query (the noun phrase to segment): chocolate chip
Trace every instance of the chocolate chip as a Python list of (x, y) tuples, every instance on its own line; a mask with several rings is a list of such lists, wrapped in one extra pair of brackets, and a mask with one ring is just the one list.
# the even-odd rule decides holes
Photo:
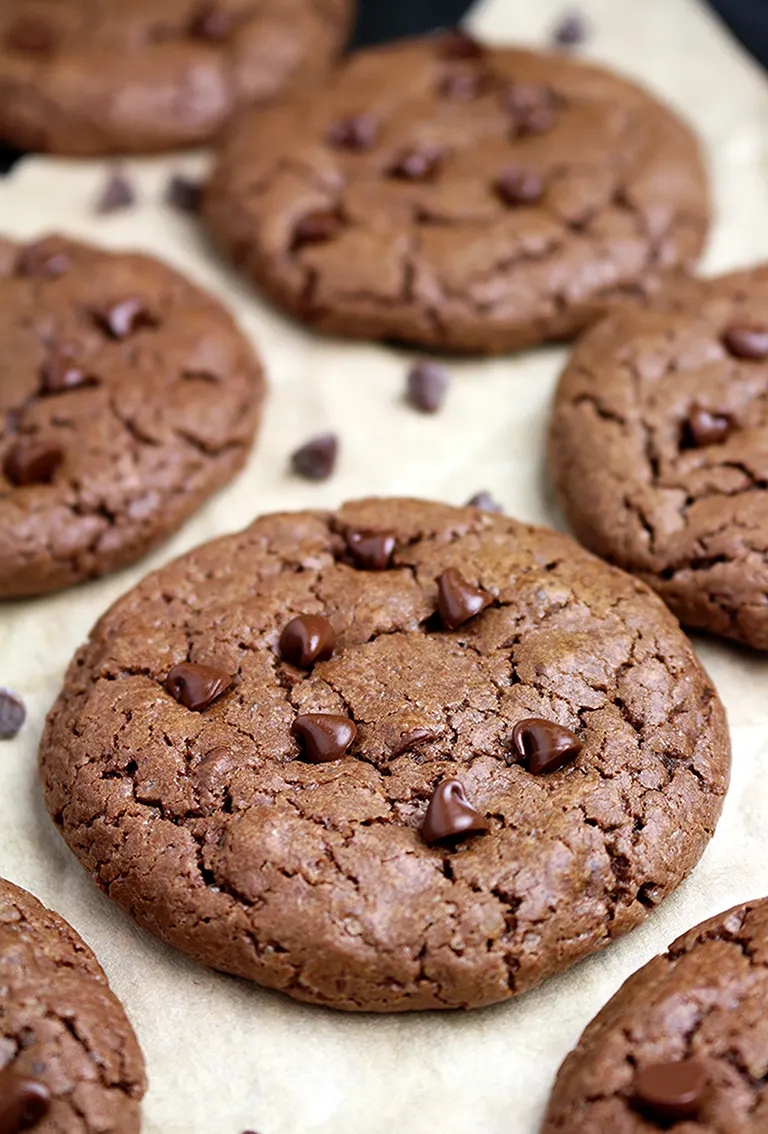
[(689, 447), (699, 448), (719, 444), (725, 440), (731, 431), (732, 427), (732, 421), (728, 416), (715, 412), (710, 411), (699, 406), (695, 405), (692, 409), (687, 420), (684, 433), (684, 443)]
[(386, 531), (377, 531), (369, 529), (351, 529), (346, 532), (346, 540), (348, 551), (356, 566), (364, 570), (383, 571), (389, 567), (396, 545), (396, 539), (393, 533)]
[(487, 833), (489, 826), (486, 820), (469, 802), (461, 782), (455, 779), (442, 782), (437, 786), (427, 809), (421, 831), (422, 838), (429, 845), (446, 840), (456, 839), (466, 835)]
[(434, 363), (424, 363), (416, 364), (408, 374), (407, 383), (407, 399), (413, 407), (424, 413), (436, 413), (442, 406), (450, 384), (450, 375), (445, 369)]
[(437, 173), (441, 163), (441, 153), (433, 146), (422, 146), (403, 151), (399, 156), (390, 166), (387, 171), (389, 176), (397, 179), (415, 181), (425, 181), (432, 180)]
[(6, 455), (3, 468), (7, 479), (16, 486), (24, 487), (49, 483), (62, 463), (64, 454), (59, 446), (49, 442), (26, 439), (16, 443)]
[(487, 491), (482, 491), (472, 496), (466, 506), (477, 508), (481, 510), (493, 513), (503, 513), (504, 509)]
[(104, 215), (129, 207), (136, 202), (136, 194), (132, 184), (121, 170), (116, 169), (111, 172), (107, 179), (95, 204), (95, 210), (97, 214)]
[(443, 623), (449, 630), (454, 630), (476, 616), (492, 603), (493, 597), (482, 589), (471, 586), (456, 568), (448, 568), (441, 576), (438, 583), (438, 612)]
[(7, 32), (5, 40), (7, 46), (14, 50), (27, 54), (40, 55), (47, 55), (51, 53), (56, 45), (56, 34), (53, 27), (38, 17), (32, 16), (24, 16), (13, 23)]
[(344, 221), (340, 213), (330, 210), (320, 210), (307, 214), (298, 220), (293, 230), (292, 242), (291, 246), (294, 251), (308, 244), (324, 243), (333, 239), (340, 233), (344, 226)]
[(578, 10), (572, 10), (563, 14), (553, 30), (552, 35), (553, 44), (563, 47), (570, 47), (582, 44), (589, 38), (590, 30), (586, 16)]
[(437, 738), (439, 734), (436, 730), (425, 727), (416, 727), (407, 731), (400, 736), (399, 740), (392, 750), (392, 756), (398, 756), (409, 751), (423, 743)]
[(355, 151), (364, 151), (372, 148), (376, 141), (379, 130), (379, 122), (374, 116), (367, 114), (359, 114), (344, 118), (331, 125), (326, 134), (326, 141), (330, 145)]
[(479, 59), (485, 55), (485, 48), (474, 38), (462, 30), (456, 30), (438, 39), (438, 45), (439, 53), (442, 58), (451, 60), (466, 59)]
[(468, 102), (477, 98), (488, 89), (490, 82), (489, 77), (472, 71), (460, 71), (444, 77), (439, 85), (439, 93), (445, 97), (458, 101)]
[(726, 330), (723, 336), (723, 343), (727, 350), (735, 357), (743, 360), (760, 361), (768, 358), (768, 327), (736, 325)]
[(123, 300), (106, 305), (103, 309), (93, 311), (94, 318), (100, 327), (115, 339), (123, 340), (140, 328), (157, 325), (142, 299), (138, 297), (130, 297)]
[(537, 135), (545, 133), (552, 129), (555, 119), (553, 110), (546, 106), (539, 106), (519, 115), (513, 129), (513, 136), (520, 137)]
[(20, 1075), (6, 1069), (0, 1071), (0, 1134), (16, 1134), (31, 1129), (43, 1120), (49, 1112), (51, 1104), (51, 1096), (48, 1087), (41, 1081)]
[(494, 192), (504, 205), (512, 207), (536, 204), (542, 197), (544, 192), (544, 187), (541, 177), (535, 172), (518, 167), (508, 167), (494, 183)]
[(181, 704), (192, 711), (201, 712), (207, 708), (232, 686), (233, 678), (225, 671), (214, 666), (184, 662), (173, 667), (166, 678), (165, 687), (170, 695)]
[(189, 33), (192, 37), (213, 42), (223, 42), (231, 36), (233, 29), (233, 21), (231, 15), (214, 3), (204, 3), (192, 18), (189, 27)]
[(292, 454), (291, 465), (294, 472), (306, 479), (321, 481), (329, 478), (334, 471), (337, 459), (339, 444), (337, 436), (331, 433), (319, 435), (305, 443)]
[(7, 689), (0, 688), (0, 739), (5, 740), (14, 738), (21, 729), (26, 718), (26, 708), (23, 701), (18, 695)]
[(21, 276), (30, 277), (59, 278), (67, 272), (71, 265), (71, 257), (63, 251), (59, 242), (54, 239), (44, 239), (26, 246), (19, 255), (16, 265), (16, 273)]
[(336, 646), (336, 636), (332, 625), (326, 617), (310, 614), (304, 614), (292, 619), (284, 628), (279, 639), (279, 652), (281, 659), (297, 667), (308, 668), (315, 662), (330, 659)]
[(95, 379), (91, 376), (78, 364), (74, 360), (77, 348), (72, 344), (65, 344), (54, 349), (51, 355), (41, 369), (41, 386), (43, 394), (56, 394), (75, 389), (82, 386), (95, 384)]
[(195, 179), (179, 174), (174, 174), (169, 179), (166, 189), (165, 199), (168, 204), (181, 211), (192, 213), (199, 212), (203, 196), (204, 182), (199, 179)]
[(707, 1072), (703, 1062), (693, 1059), (655, 1063), (639, 1070), (634, 1078), (633, 1095), (635, 1104), (654, 1120), (666, 1123), (696, 1119), (707, 1087)]
[(523, 115), (543, 107), (550, 109), (554, 98), (549, 88), (529, 83), (513, 83), (505, 92), (504, 100), (507, 109), (514, 115)]
[(298, 739), (303, 747), (306, 758), (313, 763), (325, 763), (342, 758), (357, 735), (357, 726), (353, 721), (346, 717), (329, 714), (312, 713), (298, 716), (292, 726), (292, 735)]
[(551, 773), (559, 770), (574, 760), (581, 751), (582, 743), (571, 730), (553, 721), (539, 718), (527, 718), (517, 723), (513, 728), (512, 743), (515, 750), (531, 774), (538, 775)]

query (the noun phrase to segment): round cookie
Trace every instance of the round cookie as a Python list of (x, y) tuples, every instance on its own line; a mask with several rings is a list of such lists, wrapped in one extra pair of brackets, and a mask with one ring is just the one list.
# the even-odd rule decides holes
[(25, 891), (0, 878), (0, 1126), (5, 1134), (31, 1129), (37, 1134), (137, 1134), (141, 1127), (140, 1106), (146, 1087), (143, 1058), (129, 1021), (91, 950), (67, 923)]
[(246, 114), (225, 141), (206, 193), (203, 216), (219, 245), (277, 304), (318, 329), (355, 337), (406, 341), (432, 347), (495, 354), (543, 341), (570, 337), (597, 317), (614, 298), (650, 292), (664, 273), (694, 266), (706, 235), (709, 210), (706, 181), (696, 141), (684, 125), (645, 91), (607, 72), (572, 59), (519, 50), (487, 48), (454, 33), (356, 53), (321, 91), (262, 114)]
[(684, 623), (768, 650), (768, 266), (719, 278), (670, 284), (650, 305), (618, 308), (579, 342), (559, 383), (551, 426), (549, 452), (551, 472), (563, 512), (581, 542), (602, 557), (638, 575), (655, 589)]
[(376, 499), (349, 504), (335, 514), (312, 512), (264, 516), (243, 533), (206, 545), (149, 577), (104, 615), (70, 668), (41, 740), (41, 771), (49, 810), (68, 844), (100, 886), (149, 930), (200, 961), (311, 1002), (347, 1010), (397, 1011), (486, 1005), (522, 992), (637, 925), (693, 868), (715, 828), (729, 775), (729, 743), (722, 705), (675, 620), (646, 586), (596, 560), (566, 537), (476, 509), (397, 499)]
[(541, 1134), (646, 1134), (669, 1129), (685, 1134), (760, 1134), (768, 1128), (766, 1012), (768, 1005), (768, 900), (750, 902), (712, 919), (685, 934), (666, 951), (632, 976), (586, 1029), (576, 1049), (566, 1059), (558, 1075)]
[(56, 236), (24, 247), (0, 246), (0, 551), (0, 599), (54, 591), (135, 560), (175, 530), (242, 467), (247, 457), (259, 420), (265, 387), (259, 363), (229, 314), (217, 302), (161, 263), (142, 255), (103, 252)]
[(350, 30), (354, 0), (189, 0), (120, 0), (116, 4), (95, 0), (5, 0), (0, 7), (0, 138), (26, 149), (82, 156), (157, 151), (203, 144), (216, 134), (237, 108), (248, 104), (265, 105), (320, 80), (331, 66)]

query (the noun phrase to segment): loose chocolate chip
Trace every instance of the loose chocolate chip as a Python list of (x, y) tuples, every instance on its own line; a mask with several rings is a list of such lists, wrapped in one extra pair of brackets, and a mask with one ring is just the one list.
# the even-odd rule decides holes
[(376, 531), (368, 529), (351, 529), (346, 532), (346, 540), (348, 551), (356, 566), (364, 570), (383, 571), (389, 567), (396, 545), (396, 539), (393, 533), (386, 531)]
[(451, 60), (464, 59), (479, 59), (485, 55), (485, 48), (478, 41), (462, 30), (456, 30), (438, 39), (438, 45), (439, 53), (442, 58)]
[(582, 749), (582, 743), (571, 730), (550, 720), (535, 718), (527, 718), (517, 723), (514, 727), (512, 735), (512, 744), (521, 760), (525, 762), (527, 769), (531, 774), (538, 775), (552, 773), (562, 768), (574, 760)]
[(136, 202), (136, 194), (132, 184), (121, 170), (117, 169), (112, 171), (107, 179), (95, 204), (96, 213), (102, 215), (109, 214), (131, 206)]
[(639, 1070), (634, 1079), (633, 1096), (636, 1105), (654, 1120), (666, 1123), (696, 1119), (707, 1087), (707, 1074), (705, 1066), (697, 1059), (654, 1063)]
[(0, 1134), (16, 1134), (31, 1129), (43, 1120), (49, 1112), (51, 1104), (51, 1096), (48, 1087), (39, 1080), (20, 1075), (6, 1069), (0, 1072)]
[(326, 134), (326, 141), (330, 145), (355, 151), (364, 151), (370, 149), (375, 144), (379, 130), (378, 120), (374, 116), (367, 114), (358, 114), (342, 119), (331, 125)]
[(469, 802), (461, 782), (455, 779), (442, 782), (436, 788), (428, 807), (421, 830), (422, 839), (430, 846), (441, 841), (455, 839), (471, 834), (486, 834), (490, 826), (484, 818)]
[(389, 176), (397, 179), (415, 181), (427, 181), (433, 179), (437, 173), (441, 163), (441, 154), (437, 149), (431, 146), (424, 146), (403, 151), (399, 156), (389, 167), (387, 172)]
[(292, 454), (291, 465), (294, 472), (306, 479), (321, 481), (330, 477), (335, 469), (339, 445), (337, 435), (330, 433), (326, 433), (309, 440)]
[(686, 423), (684, 441), (688, 447), (700, 448), (721, 443), (727, 438), (732, 428), (732, 421), (728, 416), (707, 410), (699, 406), (693, 406)]
[(450, 383), (450, 375), (445, 369), (433, 363), (421, 363), (414, 366), (408, 374), (407, 383), (407, 400), (415, 408), (424, 413), (432, 414), (437, 412), (443, 405)]
[(482, 491), (472, 496), (466, 506), (474, 507), (487, 512), (496, 513), (503, 513), (503, 507), (486, 491)]
[(543, 197), (544, 189), (541, 177), (534, 172), (517, 167), (508, 167), (499, 177), (494, 184), (494, 190), (497, 196), (504, 205), (512, 207), (536, 204)]
[(140, 328), (154, 326), (155, 321), (141, 298), (137, 297), (130, 297), (123, 300), (106, 305), (103, 309), (93, 311), (94, 318), (101, 328), (114, 338), (118, 340), (123, 340)]
[(439, 93), (445, 97), (458, 101), (466, 102), (473, 101), (489, 88), (489, 77), (473, 71), (460, 71), (444, 77), (439, 85)]
[(545, 133), (552, 129), (555, 120), (553, 111), (550, 107), (542, 105), (520, 114), (513, 128), (513, 136), (520, 137), (537, 135)]
[(297, 667), (308, 668), (315, 662), (330, 659), (336, 646), (336, 636), (332, 625), (326, 617), (310, 614), (304, 614), (292, 619), (284, 628), (279, 639), (279, 652), (281, 659)]
[(52, 52), (56, 44), (56, 36), (54, 28), (49, 24), (34, 16), (25, 16), (15, 21), (9, 29), (6, 35), (6, 45), (12, 49), (26, 54), (41, 55), (47, 55)]
[(231, 15), (214, 3), (204, 3), (195, 14), (189, 26), (189, 34), (194, 38), (215, 42), (223, 42), (231, 36), (233, 29), (233, 21)]
[(165, 198), (167, 203), (178, 210), (191, 213), (198, 213), (201, 205), (204, 185), (203, 180), (191, 178), (180, 174), (174, 174), (169, 179), (166, 190)]
[(53, 350), (50, 357), (42, 367), (41, 373), (42, 393), (47, 394), (56, 394), (75, 389), (81, 386), (95, 384), (95, 379), (91, 376), (78, 364), (74, 361), (76, 349), (73, 344), (65, 344)]
[(340, 213), (330, 210), (319, 210), (308, 214), (298, 220), (293, 230), (291, 247), (294, 251), (308, 244), (324, 243), (332, 240), (340, 233), (344, 226), (344, 221)]
[(438, 612), (443, 623), (448, 629), (453, 630), (464, 624), (485, 609), (494, 599), (485, 590), (471, 586), (456, 568), (448, 568), (441, 576), (438, 583)]
[(192, 711), (201, 712), (207, 708), (231, 687), (234, 679), (225, 671), (213, 666), (191, 663), (180, 663), (171, 669), (165, 681), (165, 686), (169, 694), (182, 705)]
[(353, 721), (346, 717), (329, 714), (312, 713), (298, 716), (292, 726), (292, 735), (298, 739), (303, 747), (306, 758), (313, 763), (325, 763), (342, 758), (357, 735), (357, 726)]
[(570, 47), (582, 44), (589, 38), (590, 29), (585, 15), (579, 11), (573, 10), (564, 13), (554, 28), (552, 34), (552, 40), (557, 46)]
[(723, 336), (723, 344), (730, 353), (737, 358), (745, 360), (760, 361), (768, 358), (768, 327), (760, 326), (740, 326), (736, 325), (726, 330)]
[(421, 744), (437, 738), (438, 734), (435, 730), (425, 727), (415, 727), (402, 734), (399, 740), (392, 750), (392, 756), (398, 756), (411, 750)]
[(3, 465), (6, 478), (16, 486), (24, 487), (49, 483), (62, 463), (64, 454), (59, 446), (49, 442), (26, 439), (16, 443), (7, 454)]
[(26, 718), (26, 708), (21, 698), (10, 690), (0, 688), (0, 739), (5, 740), (14, 738), (21, 729)]
[(16, 266), (16, 273), (21, 276), (32, 277), (59, 278), (67, 272), (71, 265), (71, 260), (68, 254), (62, 250), (57, 240), (44, 239), (25, 246), (19, 256)]

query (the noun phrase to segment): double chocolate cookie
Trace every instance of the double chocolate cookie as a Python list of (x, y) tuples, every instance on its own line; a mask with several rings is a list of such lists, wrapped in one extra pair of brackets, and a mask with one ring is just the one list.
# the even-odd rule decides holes
[(394, 1011), (486, 1005), (522, 992), (636, 926), (692, 869), (714, 831), (729, 776), (729, 742), (721, 703), (673, 617), (643, 584), (598, 561), (567, 538), (487, 512), (410, 500), (382, 499), (351, 503), (337, 512), (264, 516), (244, 532), (202, 547), (148, 578), (104, 615), (71, 667), (42, 739), (40, 761), (48, 807), (68, 844), (101, 887), (153, 933), (202, 962), (314, 1003), (350, 1010)]
[(92, 952), (68, 924), (25, 891), (0, 878), (0, 1130), (5, 1134), (34, 1130), (36, 1134), (137, 1134), (141, 1125), (140, 1104), (146, 1088), (143, 1059), (131, 1025)]
[(267, 105), (294, 89), (304, 89), (324, 76), (346, 40), (353, 12), (353, 0), (156, 0), (5, 0), (0, 7), (0, 137), (22, 148), (76, 155), (91, 155), (155, 151), (200, 144), (210, 140), (237, 108), (247, 104)]
[(705, 177), (697, 144), (686, 126), (645, 91), (612, 74), (573, 59), (518, 50), (487, 48), (463, 34), (448, 34), (362, 52), (352, 57), (321, 91), (265, 113), (245, 115), (224, 144), (204, 201), (205, 218), (219, 244), (276, 303), (319, 329), (361, 338), (388, 339), (490, 354), (573, 335), (620, 296), (648, 293), (664, 274), (694, 265), (707, 232), (709, 209)]
[(213, 492), (230, 480), (245, 462), (259, 419), (265, 389), (260, 366), (231, 317), (218, 303), (161, 263), (141, 255), (102, 252), (62, 238), (52, 237), (28, 246), (0, 246), (0, 599), (53, 591), (133, 561), (180, 526)]
[(715, 279), (682, 281), (668, 287), (649, 305), (617, 309), (579, 343), (560, 381), (550, 435), (550, 466), (562, 509), (581, 542), (600, 555), (637, 575), (653, 586), (684, 623), (768, 650), (768, 266)]
[(660, 1130), (691, 1134), (760, 1134), (768, 1128), (768, 1040), (765, 1021), (768, 1008), (768, 900), (742, 905), (693, 929), (629, 979), (593, 1021), (560, 1070), (541, 1134), (650, 1134)]

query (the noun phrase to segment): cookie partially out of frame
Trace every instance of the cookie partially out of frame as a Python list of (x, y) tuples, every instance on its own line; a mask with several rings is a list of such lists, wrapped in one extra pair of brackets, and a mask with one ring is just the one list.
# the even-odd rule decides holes
[(143, 255), (105, 252), (55, 236), (23, 247), (0, 243), (0, 599), (54, 591), (134, 561), (173, 532), (244, 465), (258, 424), (264, 395), (264, 376), (249, 344), (222, 306), (162, 263)]
[(580, 341), (568, 363), (556, 395), (549, 445), (550, 467), (562, 510), (578, 538), (591, 550), (649, 582), (684, 623), (768, 650), (768, 266), (717, 278), (672, 283), (649, 305), (617, 309)]
[(41, 741), (40, 762), (48, 807), (65, 840), (99, 885), (148, 930), (206, 964), (284, 991), (297, 999), (347, 1010), (395, 1011), (480, 1006), (518, 994), (638, 925), (692, 869), (714, 831), (729, 775), (729, 743), (722, 705), (674, 618), (644, 585), (590, 556), (568, 538), (488, 512), (411, 500), (375, 499), (346, 505), (339, 512), (266, 515), (244, 532), (206, 545), (147, 578), (104, 615), (71, 666)]
[(67, 923), (25, 891), (0, 878), (0, 1129), (11, 1134), (34, 1129), (35, 1134), (138, 1134), (141, 1125), (140, 1106), (146, 1087), (143, 1058), (129, 1021), (91, 950)]
[(768, 1006), (768, 900), (741, 905), (692, 929), (632, 977), (593, 1020), (559, 1072), (541, 1134), (650, 1134), (660, 1130), (691, 1134), (760, 1134), (768, 1128), (768, 1042), (765, 1023)]
[(354, 8), (350, 0), (171, 0), (5, 0), (0, 7), (0, 137), (24, 149), (85, 156), (156, 151), (201, 144), (211, 139), (239, 106), (264, 105), (318, 82), (331, 66), (346, 40)]
[(520, 50), (486, 48), (465, 35), (449, 34), (358, 52), (317, 92), (270, 111), (245, 115), (223, 145), (206, 196), (204, 211), (209, 228), (224, 251), (279, 306), (319, 329), (358, 338), (387, 339), (489, 354), (574, 335), (618, 297), (651, 292), (665, 274), (694, 266), (709, 226), (707, 184), (697, 143), (687, 127), (646, 91), (605, 70), (572, 59)]

